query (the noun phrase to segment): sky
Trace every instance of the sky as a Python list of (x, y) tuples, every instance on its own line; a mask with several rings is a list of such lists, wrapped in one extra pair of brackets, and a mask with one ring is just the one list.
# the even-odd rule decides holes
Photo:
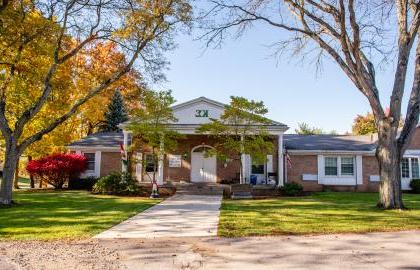
[[(325, 59), (320, 74), (310, 61), (299, 61), (286, 55), (279, 59), (273, 56), (273, 50), (268, 46), (277, 40), (283, 38), (285, 34), (264, 25), (259, 25), (249, 30), (239, 39), (226, 39), (224, 43), (220, 49), (204, 48), (204, 41), (196, 40), (198, 33), (193, 31), (190, 35), (180, 34), (175, 40), (178, 45), (176, 49), (166, 54), (170, 64), (169, 69), (166, 73), (168, 81), (159, 87), (172, 90), (174, 96), (179, 103), (202, 96), (228, 104), (230, 95), (241, 96), (259, 101), (263, 101), (269, 110), (268, 117), (276, 121), (282, 122), (290, 127), (288, 133), (294, 133), (299, 123), (304, 122), (327, 131), (334, 130), (339, 133), (344, 133), (351, 130), (353, 119), (359, 114), (366, 114), (370, 109), (367, 99), (357, 90), (339, 67), (329, 59)], [(388, 103), (393, 81), (393, 65), (377, 70), (377, 81), (382, 101)]]

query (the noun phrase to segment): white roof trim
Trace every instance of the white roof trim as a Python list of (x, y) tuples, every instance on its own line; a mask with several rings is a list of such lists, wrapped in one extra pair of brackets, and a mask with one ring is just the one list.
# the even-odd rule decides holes
[(216, 106), (217, 107), (219, 107), (223, 109), (226, 105), (226, 104), (210, 99), (203, 96), (178, 104), (173, 106), (172, 105), (172, 110), (176, 110), (199, 102), (204, 102), (209, 103)]
[(98, 151), (107, 152), (105, 151), (112, 152), (120, 152), (120, 147), (118, 146), (112, 147), (94, 146), (68, 146), (66, 147), (70, 150), (90, 151)]
[(320, 155), (324, 154), (337, 155), (375, 155), (375, 151), (353, 151), (345, 150), (347, 151), (339, 150), (287, 150), (288, 153), (299, 155)]

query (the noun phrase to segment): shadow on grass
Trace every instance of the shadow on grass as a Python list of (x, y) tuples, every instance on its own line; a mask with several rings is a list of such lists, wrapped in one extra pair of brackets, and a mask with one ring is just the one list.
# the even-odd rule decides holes
[(405, 211), (381, 210), (376, 207), (377, 194), (371, 193), (317, 193), (311, 196), (291, 198), (281, 198), (261, 200), (247, 200), (239, 201), (227, 200), (223, 202), (219, 230), (219, 235), (229, 237), (242, 236), (293, 234), (314, 234), (356, 232), (386, 231), (420, 229), (420, 195), (404, 195), (405, 201), (410, 210)]
[(158, 202), (153, 200), (142, 198), (130, 198), (110, 196), (98, 196), (92, 195), (86, 192), (76, 191), (59, 191), (55, 192), (43, 192), (39, 193), (27, 192), (15, 192), (14, 199), (17, 204), (10, 208), (6, 208), (0, 209), (0, 238), (25, 239), (48, 239), (71, 238), (88, 237), (100, 232), (130, 217), (139, 212), (143, 211)]

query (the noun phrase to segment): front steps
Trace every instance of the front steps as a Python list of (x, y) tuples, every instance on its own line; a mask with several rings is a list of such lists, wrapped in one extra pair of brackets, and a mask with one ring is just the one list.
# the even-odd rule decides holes
[(198, 195), (206, 195), (206, 196), (210, 195), (218, 196), (223, 195), (223, 193), (224, 189), (228, 187), (227, 186), (219, 184), (209, 183), (174, 183), (177, 189), (176, 194)]

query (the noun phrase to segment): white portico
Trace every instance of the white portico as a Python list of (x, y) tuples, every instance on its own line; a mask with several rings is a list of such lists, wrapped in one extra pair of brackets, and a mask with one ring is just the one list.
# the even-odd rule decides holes
[[(267, 156), (267, 162), (263, 164), (256, 164), (252, 162), (252, 158), (248, 155), (243, 154), (241, 158), (243, 166), (241, 173), (238, 165), (236, 161), (222, 162), (216, 159), (216, 157), (205, 155), (206, 151), (212, 148), (213, 141), (205, 135), (197, 135), (196, 130), (201, 124), (210, 122), (210, 119), (219, 119), (225, 109), (225, 104), (204, 97), (200, 97), (174, 106), (172, 107), (174, 115), (179, 121), (169, 124), (170, 128), (184, 134), (185, 138), (178, 142), (178, 149), (172, 153), (166, 155), (159, 158), (158, 167), (158, 184), (162, 184), (166, 181), (213, 182), (234, 181), (239, 181), (240, 178), (243, 183), (249, 183), (253, 181), (257, 183), (268, 183), (267, 178), (276, 179), (277, 185), (282, 186), (284, 182), (284, 175), (283, 134), (288, 128), (286, 125), (273, 121), (266, 127), (267, 132), (272, 136), (274, 145), (277, 146), (273, 154)], [(138, 160), (143, 160), (136, 165), (136, 174), (140, 181), (150, 181), (142, 178), (142, 171), (147, 173), (153, 165), (148, 163), (150, 159), (147, 153), (134, 153)], [(130, 143), (130, 135), (128, 131), (124, 130), (124, 145), (127, 150)]]

